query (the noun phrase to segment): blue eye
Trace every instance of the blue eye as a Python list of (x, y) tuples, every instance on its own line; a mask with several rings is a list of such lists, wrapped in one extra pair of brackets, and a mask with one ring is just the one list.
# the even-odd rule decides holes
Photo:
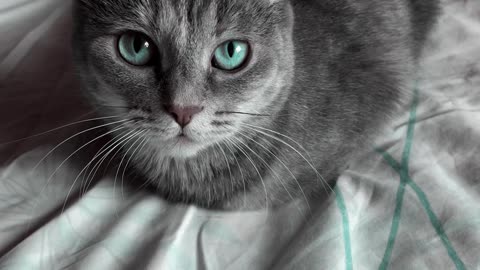
[(214, 54), (213, 65), (217, 68), (228, 71), (232, 71), (241, 68), (246, 62), (248, 58), (249, 54), (249, 47), (248, 43), (241, 41), (232, 40), (226, 42), (222, 44), (215, 50)]
[(118, 45), (118, 49), (121, 56), (124, 60), (133, 65), (138, 66), (145, 66), (149, 64), (153, 58), (155, 50), (154, 44), (150, 40), (148, 37), (143, 34), (134, 32), (130, 32), (122, 35), (119, 40)]

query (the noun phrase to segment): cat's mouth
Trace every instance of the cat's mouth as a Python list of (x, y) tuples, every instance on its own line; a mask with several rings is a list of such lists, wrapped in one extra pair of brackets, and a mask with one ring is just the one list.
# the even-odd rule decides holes
[(184, 130), (179, 130), (173, 134), (156, 134), (156, 136), (152, 137), (152, 146), (158, 149), (159, 153), (162, 155), (169, 156), (170, 158), (181, 159), (191, 158), (199, 154), (199, 152), (208, 147), (208, 143), (206, 143), (200, 138), (196, 136), (198, 135), (194, 132), (183, 129)]
[(215, 146), (218, 143), (223, 141), (224, 139), (232, 134), (231, 122), (226, 122), (227, 124), (220, 122), (212, 128), (206, 127), (202, 129), (202, 126), (197, 123), (190, 124), (183, 127), (178, 125), (174, 125), (170, 123), (169, 127), (161, 128), (167, 124), (160, 122), (154, 122), (141, 118), (126, 126), (132, 130), (145, 130), (145, 133), (141, 133), (146, 137), (147, 145), (156, 150), (160, 156), (177, 159), (184, 159), (193, 158), (203, 151)]
[(190, 137), (184, 133), (182, 131), (182, 133), (176, 136), (175, 139), (176, 139), (178, 143), (183, 144), (188, 144), (195, 143), (195, 141)]

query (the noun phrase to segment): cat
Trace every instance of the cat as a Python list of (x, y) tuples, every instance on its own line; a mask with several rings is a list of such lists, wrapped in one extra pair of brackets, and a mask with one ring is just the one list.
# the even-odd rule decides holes
[(273, 208), (298, 199), (308, 199), (323, 196), (334, 186), (335, 180), (359, 151), (367, 146), (374, 135), (396, 111), (412, 90), (416, 66), (427, 36), (434, 24), (438, 9), (437, 0), (114, 0), (75, 0), (73, 45), (74, 59), (86, 98), (107, 121), (106, 126), (131, 164), (129, 168), (136, 182), (149, 185), (166, 200), (209, 208), (228, 209)]

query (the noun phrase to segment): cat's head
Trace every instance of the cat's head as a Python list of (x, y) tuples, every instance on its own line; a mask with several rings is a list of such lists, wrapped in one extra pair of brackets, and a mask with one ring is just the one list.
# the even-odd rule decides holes
[(190, 159), (221, 142), (248, 130), (245, 125), (266, 125), (280, 109), (288, 94), (292, 79), (294, 62), (292, 39), (293, 16), (288, 1), (272, 0), (133, 0), (100, 1), (95, 0), (75, 0), (75, 21), (74, 50), (76, 62), (89, 98), (103, 116), (118, 124), (110, 126), (120, 133), (132, 135), (130, 142), (143, 141), (147, 149), (154, 149), (158, 159)]

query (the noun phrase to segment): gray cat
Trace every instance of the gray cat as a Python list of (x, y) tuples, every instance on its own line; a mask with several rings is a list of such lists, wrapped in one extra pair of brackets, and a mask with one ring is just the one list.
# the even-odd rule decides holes
[(389, 117), (412, 89), (416, 62), (427, 34), (434, 23), (437, 10), (437, 0), (114, 0), (76, 0), (74, 10), (75, 20), (74, 51), (76, 64), (88, 99), (103, 117), (110, 117), (107, 126), (114, 138), (110, 147), (117, 143), (122, 149), (122, 162), (132, 164), (130, 170), (138, 184), (147, 184), (169, 201), (197, 204), (203, 207), (228, 209), (274, 207), (295, 199), (322, 196), (334, 185), (335, 179)]

